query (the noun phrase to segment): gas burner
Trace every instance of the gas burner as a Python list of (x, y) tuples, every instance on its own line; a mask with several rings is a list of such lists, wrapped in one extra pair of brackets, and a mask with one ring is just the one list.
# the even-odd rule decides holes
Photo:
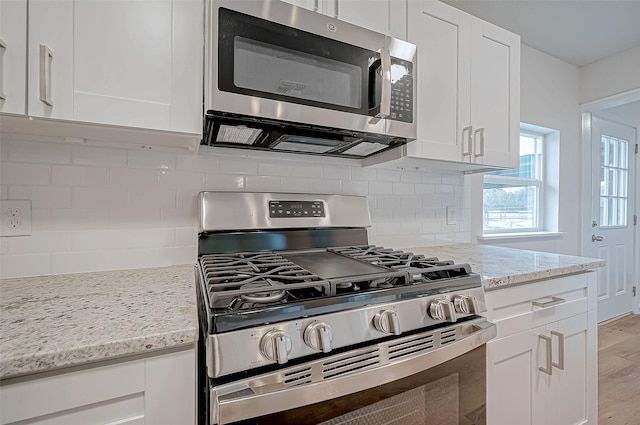
[(390, 249), (371, 245), (364, 245), (362, 246), (355, 246), (331, 248), (329, 250), (336, 253), (376, 265), (387, 267), (392, 269), (423, 268), (437, 267), (453, 265), (454, 261), (441, 261), (435, 257), (426, 257), (421, 254), (417, 254)]
[(268, 278), (263, 279), (265, 280), (252, 282), (243, 285), (239, 288), (243, 290), (250, 289), (256, 291), (252, 293), (240, 295), (241, 299), (249, 303), (262, 304), (270, 303), (278, 301), (282, 299), (286, 296), (286, 291), (283, 289), (285, 285), (281, 283)]

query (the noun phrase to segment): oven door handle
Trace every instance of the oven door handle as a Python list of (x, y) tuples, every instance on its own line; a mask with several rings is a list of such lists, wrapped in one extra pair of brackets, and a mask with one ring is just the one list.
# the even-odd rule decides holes
[[(264, 388), (264, 380), (259, 376), (245, 381), (227, 384), (212, 388), (210, 392), (210, 425), (223, 425), (308, 405), (351, 394), (407, 377), (438, 365), (480, 347), (497, 335), (496, 325), (481, 318), (463, 323), (462, 337), (456, 341), (443, 345), (439, 348), (394, 360), (390, 360), (360, 371), (325, 380), (279, 389)], [(377, 345), (382, 353), (386, 349), (388, 342)]]

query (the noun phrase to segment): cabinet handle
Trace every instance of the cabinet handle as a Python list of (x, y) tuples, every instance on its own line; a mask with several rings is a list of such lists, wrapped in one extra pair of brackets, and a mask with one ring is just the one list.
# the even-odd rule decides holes
[(544, 335), (539, 335), (539, 339), (546, 341), (546, 367), (539, 367), (539, 370), (549, 375), (552, 375), (552, 345), (551, 347), (552, 342), (551, 337)]
[(466, 147), (466, 151), (464, 148), (463, 150), (463, 156), (467, 156), (471, 155), (472, 151), (472, 126), (467, 126), (462, 129), (462, 133), (463, 145), (464, 147), (464, 143), (465, 133), (467, 133)]
[(552, 362), (552, 366), (557, 368), (560, 370), (564, 370), (564, 342), (565, 336), (563, 333), (556, 331), (550, 331), (551, 335), (558, 337), (558, 363)]
[(51, 97), (51, 63), (53, 59), (53, 55), (50, 49), (45, 45), (40, 45), (40, 59), (39, 74), (40, 100), (45, 104), (49, 106), (54, 106)]
[(545, 308), (561, 304), (566, 302), (566, 299), (561, 298), (552, 296), (535, 300), (532, 301), (533, 306), (543, 308)]
[[(4, 100), (6, 99), (6, 95), (4, 94), (3, 87), (3, 78), (4, 72), (3, 67), (4, 61), (4, 57), (0, 61), (0, 65), (2, 68), (0, 68), (0, 100)], [(2, 54), (4, 55), (4, 52), (6, 49), (6, 44), (1, 38), (0, 41), (0, 47), (3, 51)]]
[(319, 0), (314, 0), (314, 4), (313, 9), (314, 12), (318, 12), (319, 8)]
[(339, 0), (334, 0), (334, 17), (337, 18), (339, 17)]
[(473, 132), (474, 146), (475, 148), (475, 144), (476, 134), (480, 132), (480, 146), (479, 153), (475, 153), (476, 158), (477, 157), (483, 156), (485, 155), (484, 148), (484, 128), (479, 128)]

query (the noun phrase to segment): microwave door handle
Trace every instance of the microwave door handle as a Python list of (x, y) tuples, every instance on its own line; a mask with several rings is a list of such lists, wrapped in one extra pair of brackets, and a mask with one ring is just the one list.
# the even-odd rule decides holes
[(382, 80), (381, 101), (380, 106), (380, 110), (376, 117), (379, 118), (385, 118), (389, 116), (391, 112), (391, 62), (390, 51), (388, 47), (383, 47), (380, 52), (381, 56)]

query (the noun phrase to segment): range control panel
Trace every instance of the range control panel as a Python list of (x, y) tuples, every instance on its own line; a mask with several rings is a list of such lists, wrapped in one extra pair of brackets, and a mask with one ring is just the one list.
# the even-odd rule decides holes
[(324, 203), (323, 201), (269, 201), (269, 217), (272, 218), (297, 217), (326, 217)]

